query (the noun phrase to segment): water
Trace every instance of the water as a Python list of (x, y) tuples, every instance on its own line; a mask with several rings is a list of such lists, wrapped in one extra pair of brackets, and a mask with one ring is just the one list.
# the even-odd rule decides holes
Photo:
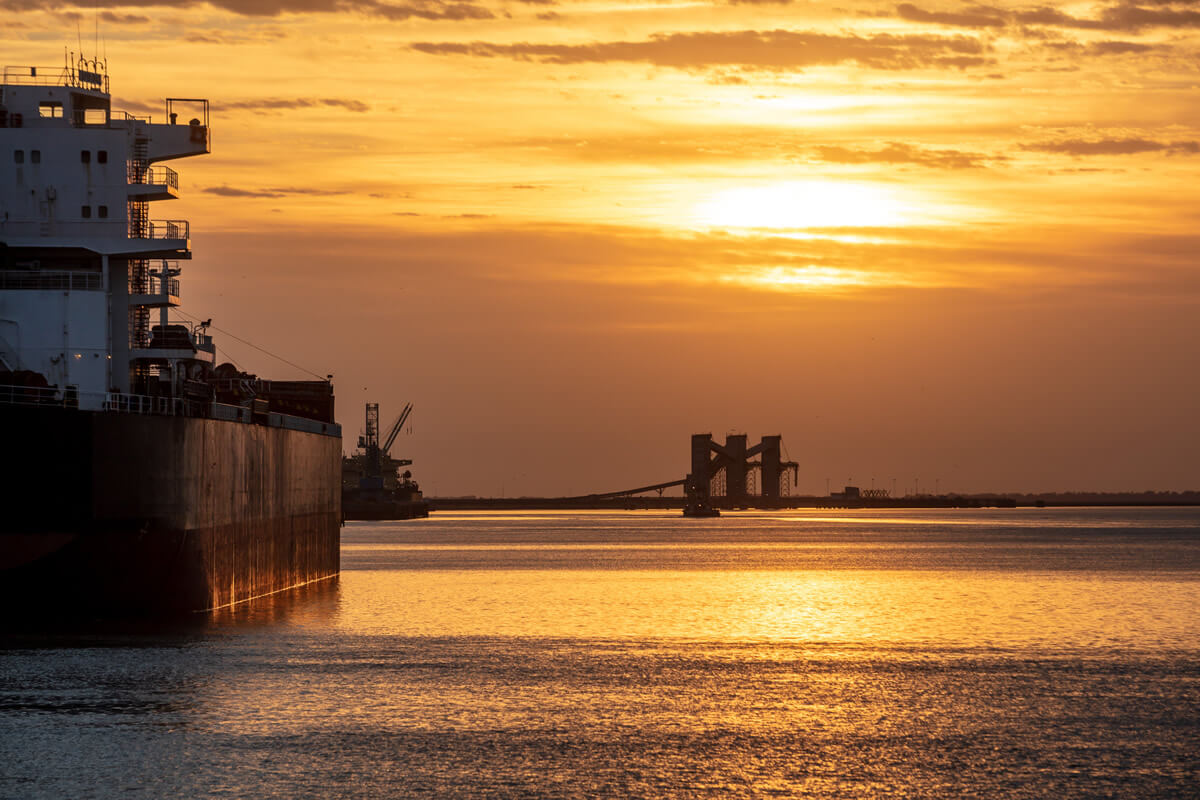
[(1200, 797), (1200, 511), (1196, 509), (1032, 510), (742, 513), (708, 521), (660, 513), (439, 514), (424, 522), (350, 524), (344, 534), (340, 583), (228, 613), (201, 625), (167, 630), (104, 630), (7, 638), (0, 652), (0, 797), (837, 797)]

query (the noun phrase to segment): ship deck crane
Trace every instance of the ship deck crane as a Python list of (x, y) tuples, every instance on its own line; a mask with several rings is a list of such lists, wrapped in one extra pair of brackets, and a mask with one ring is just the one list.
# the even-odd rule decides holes
[(358, 444), (363, 451), (363, 480), (372, 485), (381, 484), (385, 468), (392, 469), (413, 464), (412, 459), (391, 459), (390, 449), (411, 413), (413, 409), (412, 402), (406, 404), (392, 426), (384, 443), (380, 445), (379, 408), (377, 403), (367, 403), (364, 434), (360, 436)]
[[(389, 456), (390, 449), (400, 431), (403, 427), (413, 409), (412, 403), (408, 402), (404, 407), (394, 423), (385, 442), (381, 448), (382, 455)], [(411, 459), (400, 459), (396, 461), (397, 466), (404, 466), (413, 464)]]

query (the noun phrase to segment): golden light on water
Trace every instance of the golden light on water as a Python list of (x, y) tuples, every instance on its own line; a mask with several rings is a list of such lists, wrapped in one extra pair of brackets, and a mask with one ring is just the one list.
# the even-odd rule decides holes
[(824, 180), (778, 182), (759, 186), (739, 187), (719, 191), (698, 204), (694, 210), (697, 221), (708, 226), (731, 228), (766, 229), (865, 227), (889, 227), (911, 224), (918, 216), (912, 202), (902, 199), (897, 190), (872, 184)]

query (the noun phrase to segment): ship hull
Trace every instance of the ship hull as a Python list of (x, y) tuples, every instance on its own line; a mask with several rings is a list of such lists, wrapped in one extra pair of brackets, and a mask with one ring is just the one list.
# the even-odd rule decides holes
[(343, 496), (343, 510), (346, 520), (370, 521), (404, 520), (429, 517), (429, 503), (423, 500), (367, 501)]
[(121, 414), (32, 407), (6, 407), (0, 413), (9, 440), (6, 455), (13, 478), (4, 482), (0, 532), (0, 595), (7, 595), (3, 614), (8, 617), (72, 614), (103, 616), (154, 616), (209, 611), (337, 576), (339, 567), (340, 507), (340, 438), (304, 431), (212, 419)]

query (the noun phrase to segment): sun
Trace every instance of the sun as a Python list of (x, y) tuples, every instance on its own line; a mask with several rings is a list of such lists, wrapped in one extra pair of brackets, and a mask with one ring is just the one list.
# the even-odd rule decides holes
[(868, 183), (815, 180), (768, 183), (764, 185), (732, 188), (719, 191), (694, 206), (694, 217), (699, 224), (712, 227), (785, 229), (859, 227), (888, 227), (909, 224), (915, 215), (913, 208), (902, 200), (895, 189)]

